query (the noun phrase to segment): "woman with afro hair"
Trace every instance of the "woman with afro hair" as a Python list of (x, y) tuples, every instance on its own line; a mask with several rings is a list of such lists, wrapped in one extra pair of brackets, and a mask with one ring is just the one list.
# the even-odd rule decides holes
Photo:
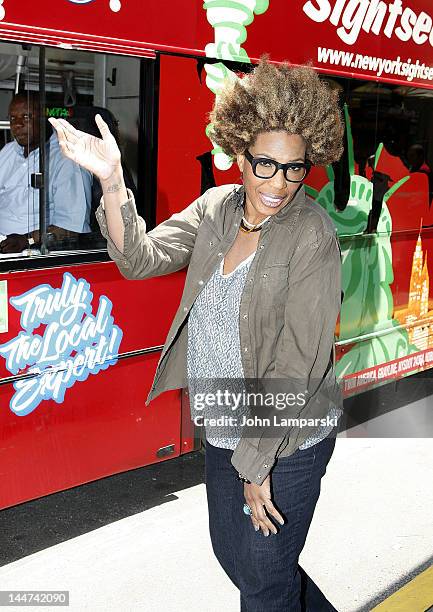
[(211, 140), (238, 164), (242, 183), (211, 188), (184, 209), (150, 231), (138, 215), (132, 193), (125, 187), (117, 144), (101, 117), (96, 118), (102, 139), (79, 131), (63, 120), (50, 120), (57, 132), (63, 153), (96, 175), (103, 187), (103, 198), (96, 214), (110, 255), (126, 279), (148, 278), (188, 268), (183, 296), (169, 332), (146, 404), (164, 390), (188, 387), (192, 418), (206, 433), (206, 484), (211, 542), (217, 559), (240, 593), (241, 612), (288, 612), (336, 610), (298, 563), (320, 492), (321, 480), (333, 452), (342, 399), (335, 375), (334, 331), (341, 304), (341, 266), (340, 251), (333, 223), (324, 209), (306, 195), (303, 183), (312, 165), (335, 163), (342, 155), (343, 123), (336, 93), (308, 66), (274, 65), (264, 57), (250, 74), (226, 82), (211, 112)]

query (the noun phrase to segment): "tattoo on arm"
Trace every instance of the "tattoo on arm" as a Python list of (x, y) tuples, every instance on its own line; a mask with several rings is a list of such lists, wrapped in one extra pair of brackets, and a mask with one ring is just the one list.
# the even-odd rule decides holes
[(122, 186), (120, 183), (115, 183), (110, 185), (106, 188), (107, 193), (114, 193), (121, 190)]

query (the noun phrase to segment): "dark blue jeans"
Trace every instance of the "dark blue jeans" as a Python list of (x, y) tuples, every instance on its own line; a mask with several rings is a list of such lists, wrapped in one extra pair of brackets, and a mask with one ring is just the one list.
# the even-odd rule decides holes
[(231, 464), (232, 450), (214, 447), (206, 440), (206, 484), (208, 504), (210, 536), (215, 555), (229, 577), (240, 591), (241, 612), (337, 612), (308, 575), (297, 563), (304, 544), (320, 492), (321, 480), (335, 447), (335, 434), (330, 436), (306, 450), (298, 450), (290, 456), (278, 459), (271, 473), (272, 501), (286, 522), (282, 526), (271, 518), (279, 532), (265, 537), (262, 531), (255, 531), (250, 518), (242, 511), (245, 501), (242, 482), (237, 479), (237, 472)]

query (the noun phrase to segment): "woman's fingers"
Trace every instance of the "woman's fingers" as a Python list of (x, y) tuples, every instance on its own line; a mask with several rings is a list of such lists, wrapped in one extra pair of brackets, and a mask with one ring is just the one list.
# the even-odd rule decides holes
[(251, 515), (251, 520), (254, 528), (257, 532), (260, 528), (260, 523), (255, 519), (254, 515)]
[(101, 135), (103, 139), (105, 139), (110, 136), (112, 136), (107, 124), (106, 123), (102, 118), (100, 114), (96, 114), (95, 119), (95, 121), (97, 125)]
[(68, 132), (67, 131), (64, 125), (58, 120), (53, 118), (49, 118), (49, 121), (54, 128), (55, 128), (58, 138), (60, 144), (66, 142), (69, 138)]
[(270, 519), (268, 514), (272, 516), (279, 524), (284, 525), (284, 519), (272, 503), (271, 492), (271, 477), (269, 475), (260, 486), (253, 483), (244, 485), (244, 495), (247, 503), (250, 507), (252, 511), (252, 515), (251, 519), (255, 527), (257, 523), (265, 535), (269, 535), (269, 532), (276, 534), (278, 531), (275, 525)]
[(82, 138), (86, 136), (91, 136), (79, 130), (78, 130), (68, 122), (66, 120), (60, 119), (49, 118), (49, 121), (54, 128), (55, 128), (58, 135), (62, 135), (66, 138), (68, 142), (72, 142), (75, 143)]
[(61, 135), (65, 138), (67, 138), (69, 131), (66, 126), (69, 125), (66, 121), (53, 118), (49, 118), (48, 120), (53, 127), (54, 127), (56, 131), (59, 136)]
[(60, 138), (64, 138), (64, 131), (62, 126), (58, 120), (53, 118), (49, 118), (48, 120), (55, 130), (60, 141)]
[(278, 522), (282, 525), (284, 525), (284, 520), (282, 516), (277, 510), (273, 504), (271, 500), (265, 500), (265, 507), (269, 515), (270, 514)]
[(276, 527), (272, 521), (270, 520), (265, 511), (263, 505), (261, 505), (260, 508), (259, 520), (269, 532), (270, 532), (277, 535), (278, 531)]
[(55, 129), (56, 130), (60, 148), (63, 154), (70, 159), (74, 159), (75, 152), (75, 148), (74, 144), (68, 138), (67, 134), (63, 125), (57, 119), (50, 118), (49, 120)]
[(270, 532), (276, 534), (278, 530), (275, 524), (269, 518), (268, 514), (272, 516), (276, 521), (282, 525), (284, 524), (284, 519), (274, 506), (271, 500), (267, 498), (255, 498), (247, 500), (247, 502), (250, 507), (252, 512), (251, 518), (254, 528), (257, 524), (262, 530), (265, 536)]
[(65, 142), (60, 143), (60, 147), (63, 154), (67, 157), (74, 161), (75, 161), (75, 144), (71, 142), (67, 141), (63, 141)]
[(72, 142), (76, 142), (81, 136), (83, 133), (78, 130), (67, 121), (63, 119), (60, 119), (59, 122), (62, 126), (68, 138), (68, 140), (72, 140)]
[(274, 524), (270, 520), (267, 516), (264, 509), (263, 502), (256, 500), (250, 504), (255, 520), (257, 521), (265, 536), (269, 535), (269, 532), (276, 534), (277, 530)]
[(254, 527), (256, 524), (262, 531), (264, 536), (268, 536), (269, 531), (266, 526), (261, 517), (262, 516), (260, 510), (260, 505), (255, 502), (249, 502), (250, 507), (252, 512), (251, 519)]

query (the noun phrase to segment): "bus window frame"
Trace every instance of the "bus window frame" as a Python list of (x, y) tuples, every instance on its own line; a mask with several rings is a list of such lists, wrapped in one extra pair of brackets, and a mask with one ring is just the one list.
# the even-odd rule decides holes
[[(145, 219), (148, 231), (155, 226), (157, 195), (158, 116), (159, 100), (159, 52), (152, 55), (130, 55), (140, 62), (139, 70), (140, 78), (139, 92), (138, 161), (138, 168), (144, 168), (143, 172), (137, 174), (137, 196), (136, 203), (138, 213)], [(29, 255), (16, 254), (0, 260), (0, 274), (11, 272), (27, 271), (93, 263), (102, 263), (111, 261), (106, 247), (102, 248), (86, 249), (48, 250), (44, 253), (42, 247), (40, 253), (36, 252)], [(31, 44), (39, 55), (38, 74), (41, 74), (40, 58), (46, 55), (40, 49), (56, 48), (56, 46)], [(122, 54), (105, 52), (104, 56), (122, 56)], [(21, 45), (22, 41), (7, 41), (7, 43)], [(95, 55), (101, 52), (90, 50), (86, 51)], [(41, 123), (44, 116), (44, 109), (41, 109)], [(45, 158), (45, 149), (41, 152)], [(70, 49), (75, 52), (81, 49)]]

